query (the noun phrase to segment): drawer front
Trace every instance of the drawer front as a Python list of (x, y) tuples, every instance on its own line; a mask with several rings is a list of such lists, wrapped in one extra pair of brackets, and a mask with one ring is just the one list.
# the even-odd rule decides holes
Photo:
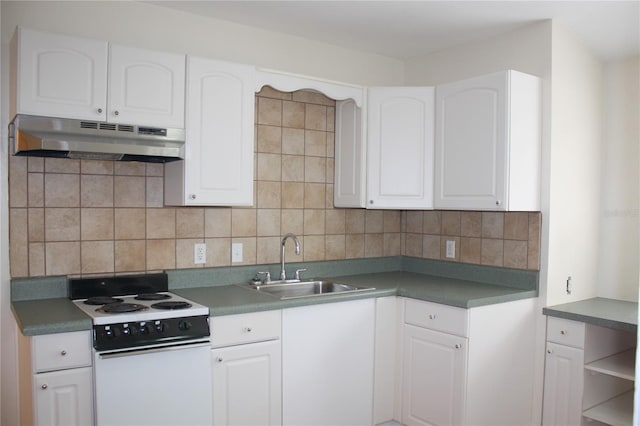
[(216, 317), (211, 317), (210, 325), (211, 329), (211, 341), (213, 347), (219, 347), (270, 340), (280, 339), (281, 333), (281, 310), (269, 311)]
[(553, 317), (547, 317), (547, 341), (578, 348), (584, 348), (585, 330), (585, 324), (582, 322)]
[(80, 331), (74, 332), (34, 336), (32, 339), (33, 363), (35, 372), (49, 371), (88, 366), (91, 366), (91, 350), (92, 344), (90, 331)]
[(434, 330), (461, 336), (468, 337), (468, 310), (430, 302), (421, 301), (410, 299), (406, 299), (405, 312), (405, 323)]

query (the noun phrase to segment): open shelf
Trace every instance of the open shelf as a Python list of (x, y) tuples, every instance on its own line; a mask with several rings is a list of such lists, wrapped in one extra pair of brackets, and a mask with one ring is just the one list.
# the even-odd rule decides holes
[(632, 425), (633, 419), (633, 400), (634, 392), (632, 390), (625, 393), (591, 408), (583, 412), (584, 417), (614, 426), (628, 426)]
[(631, 349), (602, 359), (600, 359), (585, 365), (585, 369), (633, 381), (635, 378), (635, 349)]

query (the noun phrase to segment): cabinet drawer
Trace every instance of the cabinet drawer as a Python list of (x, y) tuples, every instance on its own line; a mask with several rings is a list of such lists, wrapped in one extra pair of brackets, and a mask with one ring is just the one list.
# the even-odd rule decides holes
[(405, 323), (434, 330), (466, 337), (468, 336), (468, 331), (467, 310), (440, 304), (410, 299), (406, 299), (405, 310)]
[(585, 330), (585, 323), (553, 317), (547, 317), (547, 341), (553, 342), (578, 348), (584, 348)]
[(34, 336), (32, 339), (33, 357), (33, 367), (35, 372), (58, 370), (87, 366), (91, 365), (91, 331), (79, 331), (75, 332)]
[(218, 347), (227, 346), (268, 340), (279, 339), (281, 335), (281, 310), (272, 311), (213, 317), (210, 322), (212, 347)]

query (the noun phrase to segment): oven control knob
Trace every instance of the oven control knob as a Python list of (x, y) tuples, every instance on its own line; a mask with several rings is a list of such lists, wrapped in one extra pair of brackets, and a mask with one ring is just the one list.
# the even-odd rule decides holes
[(185, 320), (183, 320), (179, 322), (178, 327), (181, 331), (185, 331), (189, 330), (192, 326), (192, 325), (189, 321)]
[(109, 328), (104, 330), (104, 333), (107, 338), (111, 339), (115, 337), (114, 334), (113, 329)]
[(158, 333), (163, 333), (165, 330), (165, 324), (160, 322), (158, 322), (155, 324), (155, 328)]
[(122, 331), (122, 334), (126, 336), (128, 336), (132, 334), (131, 331), (132, 330), (128, 327), (124, 327)]
[(141, 324), (138, 330), (139, 334), (144, 335), (148, 334), (149, 333), (149, 329), (147, 325), (145, 324)]
[(114, 326), (112, 326), (111, 329), (112, 334), (112, 338), (117, 338), (122, 334), (120, 329), (118, 327)]

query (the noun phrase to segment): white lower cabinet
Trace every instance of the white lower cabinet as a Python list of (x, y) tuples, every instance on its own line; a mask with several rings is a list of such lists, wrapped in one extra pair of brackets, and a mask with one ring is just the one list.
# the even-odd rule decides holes
[(93, 391), (93, 377), (91, 365), (91, 340), (89, 331), (74, 332), (28, 337), (21, 335), (19, 340), (20, 352), (20, 408), (21, 424), (57, 426), (86, 426), (94, 423)]
[(282, 410), (281, 385), (282, 381), (281, 354), (281, 311), (268, 311), (263, 312), (215, 317), (211, 318), (212, 346), (213, 417), (215, 425), (282, 425)]
[(633, 395), (635, 372), (635, 361), (636, 337), (635, 333), (554, 317), (547, 317), (547, 336), (543, 407), (543, 426), (569, 426), (589, 424), (598, 425), (631, 425), (633, 421)]
[(375, 310), (375, 299), (358, 300), (307, 306), (283, 310), (283, 425), (371, 425), (373, 408), (374, 344)]
[(534, 363), (535, 333), (535, 299), (528, 299), (468, 309), (459, 308), (405, 298), (402, 331), (402, 370), (400, 392), (401, 422), (406, 425), (517, 425), (532, 424), (533, 407), (534, 373), (531, 367)]

